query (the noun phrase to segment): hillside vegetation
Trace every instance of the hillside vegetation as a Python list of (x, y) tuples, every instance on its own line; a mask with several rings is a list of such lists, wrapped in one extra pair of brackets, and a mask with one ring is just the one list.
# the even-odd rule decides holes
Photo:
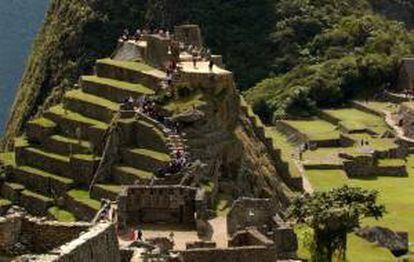
[(403, 23), (392, 21), (372, 12), (370, 5), (365, 1), (326, 1), (281, 1), (276, 7), (281, 18), (276, 25), (277, 30), (272, 35), (273, 44), (279, 51), (272, 65), (277, 75), (264, 80), (246, 93), (248, 100), (254, 105), (254, 109), (267, 122), (282, 118), (288, 115), (309, 115), (318, 107), (338, 105), (357, 96), (371, 96), (386, 88), (392, 88), (395, 83), (401, 58), (412, 53), (413, 49), (413, 36), (405, 27)]
[(54, 90), (58, 97), (61, 90), (75, 83), (80, 75), (90, 73), (94, 59), (108, 56), (115, 48), (117, 39), (123, 28), (128, 27), (132, 30), (138, 26), (167, 27), (182, 23), (198, 23), (202, 28), (206, 44), (216, 53), (221, 53), (228, 68), (234, 72), (239, 87), (242, 91), (257, 85), (245, 95), (264, 119), (268, 121), (288, 113), (309, 113), (318, 105), (325, 105), (344, 100), (362, 89), (369, 91), (383, 87), (385, 83), (392, 83), (398, 59), (411, 51), (411, 36), (402, 24), (389, 21), (377, 14), (382, 13), (394, 19), (403, 19), (411, 25), (413, 7), (409, 1), (393, 0), (372, 0), (373, 6), (366, 0), (346, 1), (332, 0), (199, 0), (195, 1), (183, 0), (172, 1), (162, 0), (76, 0), (72, 1), (52, 0), (47, 16), (35, 42), (7, 124), (5, 140), (9, 141), (23, 130), (25, 121), (36, 114)]

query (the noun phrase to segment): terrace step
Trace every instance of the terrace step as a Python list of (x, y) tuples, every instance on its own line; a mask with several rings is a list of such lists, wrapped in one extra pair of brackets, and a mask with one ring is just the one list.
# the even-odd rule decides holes
[(108, 123), (111, 121), (114, 115), (119, 109), (119, 104), (103, 98), (97, 96), (82, 92), (82, 90), (73, 90), (66, 93), (64, 99), (65, 104), (65, 108), (70, 110), (81, 114), (87, 117)]
[(0, 215), (4, 215), (7, 211), (12, 205), (12, 202), (9, 200), (2, 198), (0, 198)]
[(56, 131), (57, 124), (51, 120), (46, 118), (41, 117), (30, 121), (27, 124), (26, 132), (28, 140), (31, 141), (39, 143), (43, 142), (47, 137), (55, 133)]
[(75, 216), (77, 220), (87, 221), (91, 221), (99, 210), (101, 206), (100, 202), (91, 198), (88, 191), (84, 190), (80, 190), (76, 189), (77, 190), (72, 190), (66, 193), (65, 198), (65, 208)]
[(53, 135), (48, 138), (43, 144), (43, 146), (46, 150), (58, 153), (59, 154), (65, 155), (74, 154), (85, 154), (89, 153), (92, 149), (91, 143), (88, 141), (84, 140), (80, 140), (73, 138), (63, 136), (59, 135)]
[(106, 78), (95, 76), (82, 76), (80, 79), (80, 84), (84, 92), (87, 93), (102, 97), (117, 103), (122, 103), (126, 98), (130, 97), (138, 97), (142, 95), (153, 95), (156, 93), (152, 90), (140, 84), (135, 84), (127, 82), (115, 80), (115, 79)]
[(161, 152), (150, 149), (140, 148), (136, 148), (132, 149), (125, 149), (121, 150), (121, 155), (123, 162), (132, 167), (151, 172), (156, 172), (158, 169), (163, 167), (169, 163), (170, 159), (169, 155)]
[(0, 189), (1, 195), (2, 197), (8, 200), (14, 204), (18, 204), (20, 200), (20, 196), (21, 192), (26, 188), (23, 185), (15, 183), (7, 182), (6, 182), (1, 185), (1, 191)]
[(95, 184), (91, 192), (91, 198), (92, 198), (99, 201), (102, 199), (109, 199), (114, 202), (117, 198), (122, 189), (122, 185), (106, 184)]
[(7, 178), (11, 181), (16, 182), (23, 185), (27, 188), (41, 194), (48, 196), (58, 196), (62, 195), (72, 187), (74, 183), (72, 179), (65, 178), (34, 168), (27, 166), (19, 166), (14, 168), (12, 174)]
[(95, 133), (103, 135), (108, 128), (108, 124), (103, 122), (83, 115), (64, 108), (62, 104), (51, 108), (43, 114), (45, 117), (57, 123), (61, 134), (65, 134), (63, 136), (77, 138), (76, 130), (80, 128), (81, 134), (81, 138), (84, 139), (89, 140), (90, 132), (92, 128), (99, 131)]
[(21, 192), (20, 197), (19, 205), (23, 207), (30, 213), (37, 216), (46, 216), (47, 214), (48, 209), (53, 205), (53, 199), (50, 198), (40, 194), (39, 194), (26, 189)]
[(130, 166), (118, 165), (119, 166), (114, 166), (112, 169), (112, 173), (115, 181), (119, 184), (124, 185), (130, 185), (135, 184), (136, 181), (139, 181), (140, 184), (148, 184), (154, 176), (154, 174), (150, 172), (134, 168)]
[(16, 152), (16, 164), (19, 166), (29, 166), (43, 170), (49, 173), (57, 174), (64, 177), (71, 178), (71, 174), (70, 161), (69, 157), (56, 154), (52, 152), (32, 147), (26, 147)]
[(96, 72), (99, 77), (113, 79), (126, 82), (134, 83), (138, 83), (148, 87), (154, 90), (158, 90), (160, 86), (160, 82), (164, 80), (166, 76), (166, 73), (151, 67), (143, 63), (138, 62), (124, 61), (120, 61), (114, 60), (108, 58), (96, 61)]
[(48, 209), (48, 217), (49, 217), (58, 221), (63, 222), (75, 222), (76, 220), (75, 216), (71, 212), (56, 206), (52, 206), (52, 207)]

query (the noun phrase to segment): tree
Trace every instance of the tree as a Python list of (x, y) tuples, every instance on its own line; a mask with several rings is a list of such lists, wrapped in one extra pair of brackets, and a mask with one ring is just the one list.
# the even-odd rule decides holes
[(368, 217), (381, 218), (385, 210), (385, 206), (376, 204), (378, 192), (370, 190), (364, 190), (360, 188), (355, 188), (345, 186), (325, 192), (318, 192), (311, 194), (305, 194), (294, 199), (292, 204), (288, 211), (288, 216), (293, 219), (295, 223), (305, 224), (314, 230), (313, 238), (314, 244), (312, 259), (314, 261), (332, 261), (333, 255), (337, 253), (339, 261), (345, 261), (346, 256), (347, 234), (352, 232), (360, 226), (361, 219)]

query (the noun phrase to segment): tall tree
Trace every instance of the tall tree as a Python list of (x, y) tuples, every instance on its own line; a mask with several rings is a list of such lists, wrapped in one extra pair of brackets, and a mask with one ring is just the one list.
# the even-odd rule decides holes
[(289, 217), (293, 219), (296, 223), (305, 224), (312, 228), (314, 232), (313, 240), (314, 248), (312, 258), (313, 261), (331, 261), (335, 253), (340, 261), (346, 261), (347, 234), (353, 232), (355, 229), (360, 227), (361, 219), (368, 217), (381, 218), (385, 210), (385, 206), (376, 204), (378, 192), (359, 188), (355, 188), (344, 186), (343, 187), (331, 190), (327, 192), (317, 192), (313, 194), (305, 194), (295, 199), (294, 200), (289, 210)]

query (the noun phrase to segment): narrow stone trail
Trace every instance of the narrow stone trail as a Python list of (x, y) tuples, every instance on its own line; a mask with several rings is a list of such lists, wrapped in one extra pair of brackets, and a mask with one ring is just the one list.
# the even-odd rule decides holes
[(220, 216), (213, 219), (209, 220), (209, 224), (210, 224), (213, 230), (213, 233), (211, 241), (216, 242), (217, 247), (220, 248), (227, 248), (228, 246), (227, 225), (227, 221), (226, 217), (222, 216)]

